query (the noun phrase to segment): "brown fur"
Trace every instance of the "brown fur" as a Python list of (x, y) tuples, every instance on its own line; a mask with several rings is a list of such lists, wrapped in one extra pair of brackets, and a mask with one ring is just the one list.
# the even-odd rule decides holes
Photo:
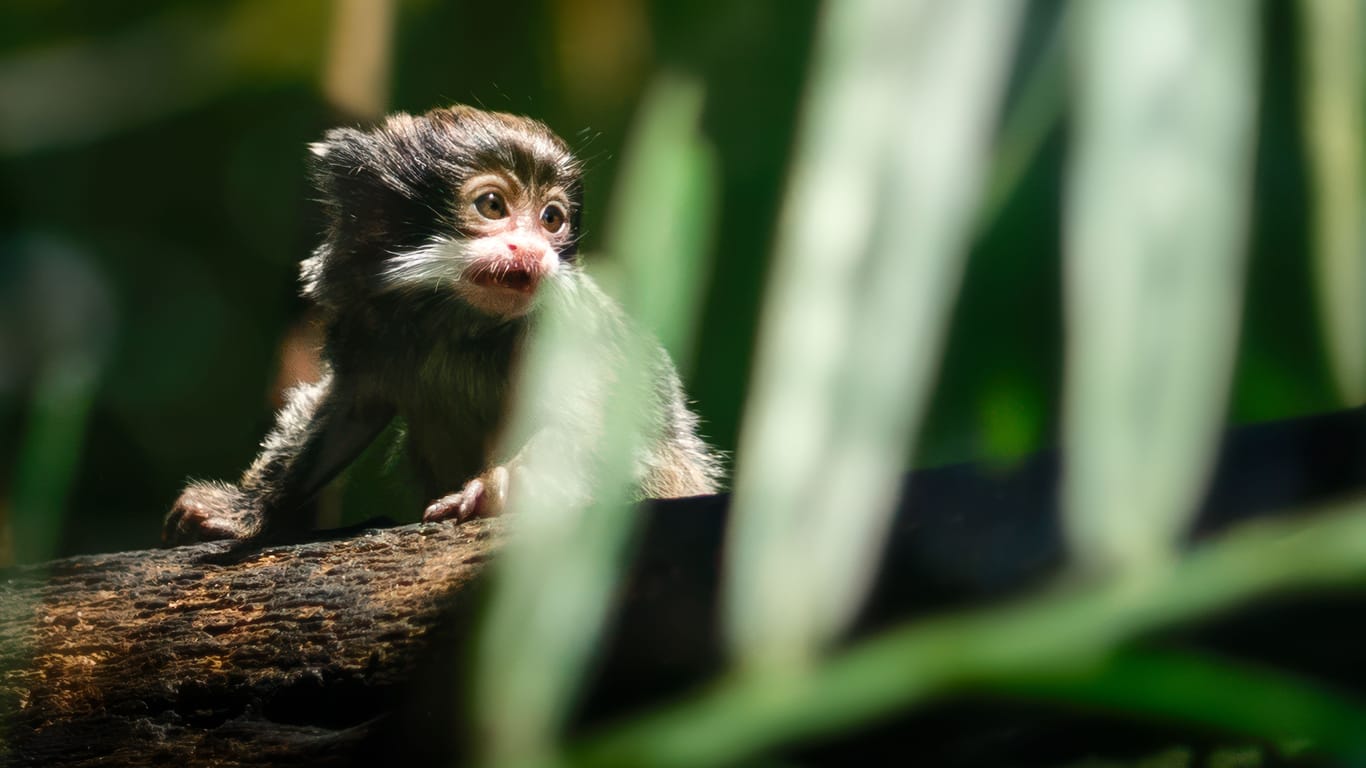
[[(543, 125), (528, 118), (459, 106), (415, 116), (396, 114), (371, 131), (338, 128), (313, 148), (316, 178), (330, 221), (326, 239), (302, 268), (303, 292), (323, 309), (327, 369), (320, 381), (293, 389), (259, 455), (236, 484), (189, 483), (166, 520), (164, 538), (171, 543), (220, 538), (246, 538), (303, 527), (305, 503), (396, 417), (406, 422), (406, 449), (424, 490), (435, 502), (426, 510), (429, 520), (495, 512), (502, 498), (502, 477), (519, 483), (520, 473), (495, 471), (502, 460), (492, 455), (508, 413), (512, 376), (524, 336), (535, 315), (535, 298), (526, 314), (495, 312), (469, 303), (463, 296), (484, 297), (469, 282), (470, 274), (490, 274), (483, 258), (508, 259), (491, 230), (513, 225), (471, 213), (469, 198), (480, 174), (494, 175), (512, 206), (559, 206), (567, 216), (567, 227), (533, 231), (549, 268), (534, 296), (550, 288), (574, 299), (574, 312), (602, 343), (611, 346), (633, 334), (620, 311), (577, 266), (577, 244), (582, 188), (579, 166), (564, 143)], [(673, 364), (656, 344), (647, 362), (655, 382), (648, 404), (646, 446), (637, 471), (641, 496), (685, 496), (718, 491), (721, 472), (718, 458), (696, 434), (697, 418), (687, 407)], [(561, 450), (592, 443), (601, 427), (584, 399), (568, 394), (550, 407), (586, 412), (556, 419), (554, 442)], [(624, 347), (612, 347), (610, 357), (622, 357)]]

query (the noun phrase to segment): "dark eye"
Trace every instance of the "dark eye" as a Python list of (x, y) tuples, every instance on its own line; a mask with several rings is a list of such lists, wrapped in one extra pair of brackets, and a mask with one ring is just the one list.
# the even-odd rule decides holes
[(566, 216), (562, 207), (559, 204), (553, 203), (546, 206), (541, 213), (540, 220), (545, 230), (551, 233), (557, 233), (563, 228), (566, 220)]
[(489, 219), (504, 219), (508, 214), (506, 205), (501, 195), (497, 192), (490, 191), (478, 196), (474, 202), (475, 209), (483, 217)]

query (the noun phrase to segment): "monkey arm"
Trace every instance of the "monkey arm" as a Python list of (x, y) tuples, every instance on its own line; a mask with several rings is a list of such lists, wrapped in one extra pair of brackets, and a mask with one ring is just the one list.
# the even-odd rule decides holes
[(423, 512), (424, 522), (452, 519), (462, 522), (475, 517), (490, 517), (503, 514), (509, 493), (515, 487), (518, 494), (530, 493), (554, 500), (552, 504), (558, 507), (573, 507), (582, 505), (590, 497), (585, 474), (590, 471), (587, 451), (595, 438), (558, 426), (541, 428), (524, 441), (515, 454), (490, 465), (481, 473), (467, 481), (460, 490), (435, 499)]
[[(592, 494), (584, 475), (590, 471), (592, 447), (598, 437), (592, 431), (561, 424), (540, 429), (524, 442), (516, 454), (468, 481), (461, 490), (436, 499), (424, 510), (423, 521), (450, 519), (459, 521), (502, 514), (510, 491), (516, 487), (518, 493), (534, 493), (554, 500), (553, 506), (574, 507), (585, 504)], [(695, 435), (691, 414), (683, 407), (681, 397), (659, 416), (672, 426), (682, 412), (688, 419), (682, 432), (662, 432), (646, 442), (637, 453), (634, 471), (637, 498), (674, 498), (715, 493), (720, 486), (720, 464)]]
[(292, 388), (273, 428), (263, 442), (263, 450), (236, 485), (214, 482), (191, 482), (182, 493), (164, 523), (163, 538), (169, 545), (216, 539), (243, 539), (302, 528), (308, 522), (301, 517), (305, 504), (368, 445), (393, 418), (393, 406), (365, 400), (330, 371), (316, 382)]
[(241, 489), (256, 500), (268, 517), (291, 514), (309, 500), (364, 449), (393, 418), (393, 406), (363, 400), (344, 380), (329, 372), (316, 382), (297, 386), (288, 393), (287, 402), (278, 415), (276, 425), (263, 442), (262, 452), (244, 474), (240, 482)]

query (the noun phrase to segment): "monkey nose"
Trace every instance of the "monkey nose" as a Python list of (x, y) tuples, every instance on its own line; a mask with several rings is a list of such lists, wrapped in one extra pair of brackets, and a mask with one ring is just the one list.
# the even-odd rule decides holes
[(539, 260), (548, 248), (545, 244), (535, 242), (534, 240), (520, 239), (510, 239), (505, 242), (508, 254), (515, 254), (516, 258)]
[(544, 246), (531, 242), (521, 241), (511, 241), (506, 244), (507, 250), (512, 253), (537, 255), (545, 250)]

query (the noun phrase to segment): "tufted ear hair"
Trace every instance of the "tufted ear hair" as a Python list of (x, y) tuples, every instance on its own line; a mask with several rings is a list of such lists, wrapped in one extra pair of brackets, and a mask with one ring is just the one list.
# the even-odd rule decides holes
[(353, 128), (334, 128), (327, 131), (322, 140), (308, 145), (311, 175), (315, 186), (328, 204), (340, 204), (347, 198), (346, 189), (358, 182), (379, 181), (375, 176), (377, 171), (369, 146), (375, 141), (369, 133)]

